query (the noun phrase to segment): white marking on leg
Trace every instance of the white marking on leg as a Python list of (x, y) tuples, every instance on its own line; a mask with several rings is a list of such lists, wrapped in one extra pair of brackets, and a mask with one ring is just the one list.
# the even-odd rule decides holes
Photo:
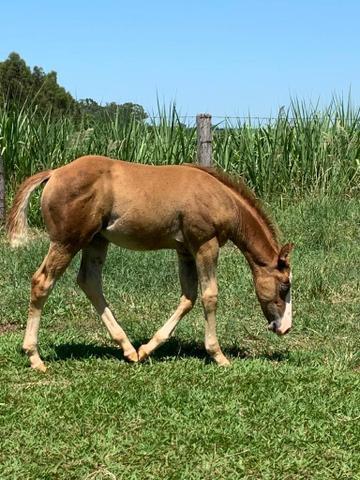
[(106, 306), (103, 311), (100, 315), (102, 320), (106, 327), (111, 337), (114, 341), (120, 345), (123, 350), (124, 356), (127, 357), (131, 356), (131, 361), (136, 361), (134, 353), (136, 353), (136, 351), (129, 340), (125, 332), (115, 319), (110, 309)]
[(188, 299), (183, 296), (178, 307), (174, 313), (160, 329), (158, 330), (147, 344), (143, 345), (139, 348), (139, 360), (142, 360), (149, 356), (154, 350), (164, 343), (170, 338), (179, 322), (192, 307), (192, 302)]
[(31, 367), (37, 370), (45, 372), (46, 368), (44, 364), (39, 355), (37, 346), (38, 340), (38, 334), (40, 321), (40, 317), (41, 311), (35, 310), (31, 308), (30, 311), (23, 343), (23, 349), (28, 356), (30, 363)]

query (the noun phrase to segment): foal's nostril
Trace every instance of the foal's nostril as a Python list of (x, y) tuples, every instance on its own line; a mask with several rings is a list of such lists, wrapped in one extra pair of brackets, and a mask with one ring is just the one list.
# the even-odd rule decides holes
[(291, 328), (290, 326), (287, 330), (283, 331), (282, 331), (279, 329), (274, 330), (277, 335), (279, 336), (283, 336), (287, 334), (291, 329)]
[(273, 331), (271, 332), (275, 332), (277, 328), (276, 321), (272, 321), (268, 326), (268, 330)]

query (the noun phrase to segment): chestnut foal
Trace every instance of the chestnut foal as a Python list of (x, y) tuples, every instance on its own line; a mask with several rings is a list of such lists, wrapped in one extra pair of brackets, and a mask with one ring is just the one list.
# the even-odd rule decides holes
[[(45, 366), (38, 353), (37, 341), (41, 313), (45, 302), (56, 282), (78, 251), (82, 250), (82, 260), (77, 280), (105, 324), (112, 338), (120, 345), (126, 358), (134, 362), (143, 360), (171, 336), (179, 322), (195, 303), (199, 283), (205, 316), (205, 347), (210, 356), (221, 366), (229, 363), (218, 344), (215, 315), (218, 295), (216, 271), (219, 250), (229, 239), (242, 251), (250, 266), (258, 299), (271, 330), (280, 335), (288, 333), (292, 323), (290, 286), (291, 279), (289, 257), (292, 243), (279, 247), (274, 228), (253, 195), (241, 181), (235, 181), (213, 169), (193, 165), (171, 166), (153, 166), (130, 163), (99, 156), (84, 156), (58, 169), (41, 172), (24, 181), (18, 191), (8, 218), (7, 231), (11, 243), (14, 247), (26, 240), (27, 226), (27, 207), (30, 195), (39, 184), (46, 183), (41, 200), (41, 210), (50, 239), (49, 251), (32, 279), (29, 313), (23, 347), (28, 356), (32, 368), (45, 371)], [(103, 295), (101, 275), (109, 241), (124, 248), (138, 250), (175, 249), (178, 255), (180, 283), (182, 295), (176, 311), (148, 342), (136, 351), (111, 311)]]

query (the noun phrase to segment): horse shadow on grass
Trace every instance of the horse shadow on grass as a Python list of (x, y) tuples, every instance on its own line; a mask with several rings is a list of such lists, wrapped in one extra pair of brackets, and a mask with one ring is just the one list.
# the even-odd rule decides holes
[[(46, 361), (58, 361), (72, 359), (79, 360), (93, 358), (100, 358), (109, 359), (114, 358), (120, 361), (125, 361), (121, 349), (114, 346), (107, 346), (84, 343), (64, 343), (53, 347), (54, 353), (45, 358)], [(189, 342), (174, 338), (172, 338), (152, 353), (150, 358), (159, 362), (175, 359), (181, 359), (194, 358), (202, 360), (206, 363), (211, 363), (212, 361), (205, 349), (204, 345), (193, 341)], [(258, 359), (273, 362), (282, 362), (288, 360), (289, 356), (289, 352), (283, 351), (262, 352), (257, 354), (251, 353), (247, 350), (238, 346), (234, 345), (223, 349), (225, 355), (232, 360), (236, 359), (253, 360)], [(139, 341), (134, 341), (134, 347), (137, 349), (148, 340), (144, 339)]]

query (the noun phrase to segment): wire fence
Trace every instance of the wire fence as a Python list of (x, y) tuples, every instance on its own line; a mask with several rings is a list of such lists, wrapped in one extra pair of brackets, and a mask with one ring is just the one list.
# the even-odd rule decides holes
[[(220, 128), (222, 125), (230, 127), (236, 127), (240, 125), (261, 126), (261, 125), (272, 124), (280, 119), (275, 116), (271, 117), (251, 116), (232, 116), (212, 115), (213, 127)], [(196, 115), (176, 115), (177, 121), (189, 127), (195, 127), (196, 119)], [(164, 122), (164, 117), (159, 115), (149, 115), (145, 122), (149, 123)], [(295, 122), (295, 117), (283, 117), (289, 122)]]
[[(287, 115), (289, 114), (279, 112), (279, 114), (271, 116), (264, 116), (244, 115), (240, 116), (230, 115), (229, 116), (223, 115), (211, 115), (213, 127), (218, 128), (222, 126), (222, 125), (235, 128), (241, 125), (246, 125), (255, 127), (265, 125), (271, 125), (280, 120), (280, 119), (289, 123), (294, 123), (297, 119), (297, 117)], [(197, 115), (183, 115), (175, 113), (177, 121), (189, 127), (195, 127)], [(146, 120), (147, 123), (164, 122), (169, 121), (169, 118), (174, 118), (172, 114), (168, 116), (156, 114), (155, 115), (149, 114)]]
[[(310, 113), (303, 117), (299, 116), (291, 116), (285, 113), (272, 116), (235, 116), (211, 115), (213, 128), (237, 128), (245, 126), (254, 128), (264, 126), (274, 126), (280, 121), (293, 126), (298, 122), (303, 123), (305, 119), (307, 122), (312, 121), (321, 123), (326, 118), (330, 125), (334, 125), (339, 122), (342, 124), (356, 122), (358, 126), (360, 122), (360, 108), (356, 112), (348, 117), (345, 115), (339, 115), (338, 113), (320, 114), (317, 112)], [(176, 114), (177, 123), (181, 123), (190, 128), (196, 128), (196, 115), (180, 115)], [(158, 115), (149, 115), (145, 121), (149, 124), (153, 124), (159, 122), (163, 122), (168, 124), (173, 122), (174, 117), (169, 117)]]

